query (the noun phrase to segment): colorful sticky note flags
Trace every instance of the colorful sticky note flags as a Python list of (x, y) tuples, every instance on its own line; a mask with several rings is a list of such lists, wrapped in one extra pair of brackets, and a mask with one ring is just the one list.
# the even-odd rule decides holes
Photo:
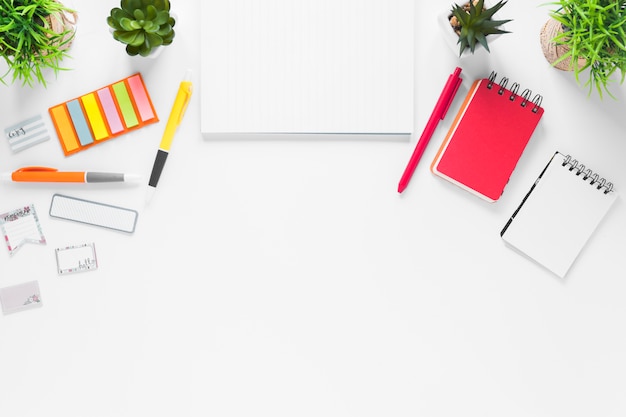
[(133, 75), (92, 92), (49, 108), (49, 112), (64, 152), (66, 156), (85, 149), (111, 138), (158, 121), (157, 115), (140, 73)]

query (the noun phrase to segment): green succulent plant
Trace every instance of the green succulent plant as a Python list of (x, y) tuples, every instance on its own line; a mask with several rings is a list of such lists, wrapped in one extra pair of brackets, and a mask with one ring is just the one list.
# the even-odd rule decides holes
[(174, 28), (175, 20), (170, 14), (170, 2), (166, 0), (121, 0), (120, 7), (113, 8), (107, 18), (107, 23), (113, 30), (114, 39), (126, 45), (126, 52), (132, 56), (138, 55), (145, 56), (149, 55), (155, 47), (171, 45), (175, 35)]
[(36, 81), (46, 87), (45, 69), (52, 69), (55, 75), (61, 70), (65, 69), (60, 66), (60, 61), (68, 55), (68, 49), (74, 37), (73, 21), (68, 20), (68, 16), (76, 17), (75, 12), (54, 0), (0, 0), (0, 55), (6, 61), (8, 68), (7, 73), (0, 76), (0, 81), (5, 84), (8, 75), (12, 74), (11, 83), (21, 79), (23, 85), (33, 86)]
[(566, 60), (583, 64), (571, 65), (576, 79), (580, 84), (580, 74), (585, 70), (589, 69), (589, 78), (585, 84), (589, 89), (590, 94), (595, 88), (601, 98), (604, 90), (610, 95), (609, 86), (614, 73), (620, 73), (620, 84), (624, 82), (626, 75), (626, 0), (559, 0), (549, 4), (557, 7), (549, 15), (561, 24), (562, 31), (551, 40), (557, 45), (563, 45), (567, 51), (554, 64)]
[(463, 5), (453, 4), (451, 11), (450, 23), (459, 36), (458, 43), (460, 46), (460, 56), (468, 48), (473, 54), (478, 44), (482, 45), (489, 52), (487, 36), (497, 34), (510, 33), (498, 27), (512, 20), (511, 19), (499, 20), (492, 19), (493, 15), (504, 6), (508, 2), (505, 0), (501, 0), (496, 4), (489, 8), (484, 7), (484, 0), (470, 0), (467, 4)]

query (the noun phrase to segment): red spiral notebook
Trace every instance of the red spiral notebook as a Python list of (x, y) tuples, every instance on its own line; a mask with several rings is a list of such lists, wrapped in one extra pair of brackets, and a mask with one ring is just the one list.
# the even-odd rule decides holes
[(503, 77), (499, 84), (495, 82), (496, 74), (492, 72), (489, 78), (476, 80), (470, 89), (446, 136), (431, 165), (431, 172), (488, 201), (494, 202), (499, 199), (514, 169), (542, 116), (544, 111), (541, 105), (542, 97), (538, 94), (531, 99), (532, 92), (528, 88), (518, 95), (520, 87), (518, 83), (514, 83), (507, 90), (508, 78)]

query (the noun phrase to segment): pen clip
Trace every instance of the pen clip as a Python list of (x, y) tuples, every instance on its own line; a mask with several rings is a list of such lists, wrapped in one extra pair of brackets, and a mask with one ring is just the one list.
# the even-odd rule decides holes
[(450, 94), (450, 96), (448, 102), (441, 115), (441, 119), (442, 121), (445, 117), (451, 105), (462, 82), (462, 78), (459, 77), (456, 81), (456, 84), (453, 90)]
[(179, 114), (179, 118), (177, 122), (177, 125), (181, 123), (188, 106), (189, 103), (191, 99), (192, 91), (193, 88), (191, 82), (183, 82), (189, 84), (185, 86), (186, 88), (182, 91), (185, 95), (184, 102), (182, 106)]
[(17, 169), (15, 172), (55, 172), (59, 170), (55, 168), (36, 166), (32, 166), (30, 167), (25, 167)]

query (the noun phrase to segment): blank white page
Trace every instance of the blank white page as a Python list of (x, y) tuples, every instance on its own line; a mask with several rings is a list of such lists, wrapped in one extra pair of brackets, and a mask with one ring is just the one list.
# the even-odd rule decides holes
[(201, 55), (201, 129), (203, 134), (220, 133), (277, 133), (397, 134), (408, 135), (413, 131), (414, 55), (414, 21), (413, 0), (202, 0)]
[(582, 175), (576, 176), (577, 169), (570, 171), (570, 165), (562, 166), (565, 159), (564, 154), (556, 153), (544, 172), (536, 182), (534, 187), (502, 233), (502, 238), (509, 244), (544, 266), (559, 276), (564, 277), (592, 234), (617, 198), (616, 191), (605, 193), (605, 188), (598, 190), (597, 185), (590, 185), (590, 179), (584, 180)]

